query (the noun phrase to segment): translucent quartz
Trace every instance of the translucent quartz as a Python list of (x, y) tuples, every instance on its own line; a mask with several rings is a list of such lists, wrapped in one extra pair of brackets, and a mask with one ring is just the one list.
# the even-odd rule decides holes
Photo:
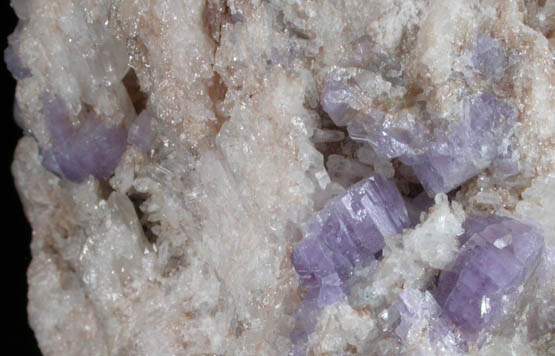
[(128, 138), (128, 142), (142, 149), (147, 152), (152, 148), (153, 143), (156, 136), (156, 133), (153, 127), (153, 118), (151, 112), (147, 110), (143, 110), (131, 124), (129, 130)]
[(529, 223), (509, 218), (496, 216), (471, 217), (465, 222), (466, 232), (460, 239), (465, 242), (452, 268), (442, 273), (435, 295), (437, 301), (448, 318), (457, 326), (465, 340), (472, 342), (477, 341), (483, 331), (493, 327), (507, 315), (512, 298), (538, 265), (544, 246), (543, 235), (539, 228)]

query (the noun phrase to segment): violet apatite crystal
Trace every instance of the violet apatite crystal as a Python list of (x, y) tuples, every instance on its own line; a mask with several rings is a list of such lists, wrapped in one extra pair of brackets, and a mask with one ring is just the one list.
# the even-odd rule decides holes
[(348, 292), (345, 281), (351, 277), (355, 266), (367, 264), (375, 260), (375, 255), (385, 247), (384, 236), (401, 232), (410, 226), (409, 218), (402, 198), (395, 185), (378, 173), (353, 185), (342, 195), (332, 200), (309, 222), (306, 238), (295, 247), (291, 257), (292, 263), (300, 279), (300, 283), (303, 290), (303, 302), (296, 316), (296, 325), (291, 336), (294, 347), (299, 349), (292, 354), (303, 354), (302, 345), (315, 326), (318, 309), (339, 302)]
[(539, 228), (529, 223), (505, 217), (491, 216), (487, 217), (471, 217), (466, 225), (467, 229), (461, 241), (465, 241), (457, 258), (450, 270), (442, 273), (435, 295), (437, 301), (446, 315), (457, 327), (467, 342), (478, 342), (484, 331), (492, 329), (511, 312), (511, 306), (518, 294), (518, 290), (525, 282), (538, 265), (544, 246), (543, 234)]
[(477, 38), (475, 48), (471, 55), (471, 63), (474, 69), (479, 72), (487, 78), (495, 78), (501, 76), (508, 64), (508, 59), (501, 43), (497, 40), (486, 35), (482, 35)]
[(17, 53), (15, 48), (12, 46), (8, 46), (4, 52), (4, 60), (8, 69), (12, 75), (16, 80), (22, 80), (31, 76), (30, 70), (26, 67), (25, 67)]
[(42, 152), (44, 166), (48, 169), (70, 181), (78, 183), (82, 182), (90, 175), (100, 179), (107, 179), (112, 175), (120, 160), (127, 146), (127, 130), (121, 126), (110, 127), (105, 121), (100, 119), (93, 111), (80, 113), (81, 124), (75, 128), (70, 122), (68, 110), (65, 104), (61, 99), (45, 94), (42, 99), (43, 103), (42, 111), (45, 116), (51, 137), (51, 147)]
[[(324, 90), (321, 97), (322, 107), (338, 126), (347, 126), (351, 138), (368, 142), (380, 157), (386, 159), (398, 158), (405, 164), (411, 167), (425, 189), (429, 196), (451, 191), (497, 161), (503, 176), (514, 175), (515, 163), (510, 160), (508, 139), (518, 118), (517, 112), (507, 103), (487, 92), (468, 96), (462, 100), (459, 115), (448, 128), (431, 130), (431, 126), (425, 124), (426, 120), (415, 120), (411, 119), (395, 120), (389, 114), (373, 109), (364, 110), (358, 109), (361, 95), (360, 89), (347, 83), (330, 80)], [(417, 107), (409, 114), (417, 118), (428, 115), (424, 107)]]
[(303, 287), (307, 289), (319, 288), (323, 291), (317, 296), (320, 306), (328, 305), (338, 300), (342, 290), (341, 283), (350, 277), (355, 266), (373, 260), (375, 255), (384, 248), (384, 236), (402, 232), (410, 223), (403, 200), (395, 185), (379, 173), (350, 187), (345, 194), (334, 199), (309, 222), (307, 237), (296, 246), (291, 257), (293, 265), (299, 276)]
[(411, 167), (429, 195), (450, 191), (474, 176), (487, 167), (498, 157), (502, 154), (504, 141), (508, 136), (517, 119), (516, 112), (507, 104), (488, 93), (484, 93), (467, 98), (464, 104), (463, 122), (448, 135), (442, 137), (431, 143), (425, 153), (413, 156), (407, 154), (399, 159)]

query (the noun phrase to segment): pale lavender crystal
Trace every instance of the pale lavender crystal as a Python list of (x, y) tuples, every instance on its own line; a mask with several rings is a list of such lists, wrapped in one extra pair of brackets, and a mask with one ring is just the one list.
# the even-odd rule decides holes
[(69, 119), (69, 115), (66, 105), (60, 98), (44, 95), (42, 99), (43, 104), (42, 111), (45, 117), (51, 136), (51, 147), (42, 153), (44, 166), (59, 175), (73, 182), (80, 183), (92, 175), (99, 179), (107, 179), (112, 175), (121, 158), (126, 147), (127, 131), (124, 127), (109, 127), (105, 121), (100, 119), (92, 112), (84, 112), (80, 113), (81, 124), (77, 127), (73, 127)]
[(471, 217), (465, 225), (466, 232), (461, 240), (465, 242), (454, 264), (449, 270), (442, 273), (435, 295), (437, 301), (448, 318), (457, 326), (465, 340), (469, 342), (476, 342), (483, 331), (491, 329), (507, 315), (507, 304), (518, 292), (518, 288), (523, 285), (539, 263), (544, 246), (543, 235), (539, 228), (526, 222), (499, 216)]
[(514, 175), (518, 165), (510, 159), (505, 142), (518, 118), (516, 111), (507, 103), (486, 92), (464, 98), (461, 103), (460, 114), (449, 127), (432, 128), (428, 122), (425, 104), (415, 105), (412, 113), (421, 120), (395, 120), (392, 115), (373, 109), (362, 111), (358, 109), (357, 96), (362, 94), (355, 84), (331, 78), (326, 85), (321, 96), (321, 105), (337, 126), (347, 126), (349, 134), (353, 139), (369, 142), (377, 154), (385, 159), (399, 158), (403, 163), (411, 167), (429, 195), (450, 191), (474, 176), (494, 162), (503, 176)]
[(330, 80), (328, 81), (321, 97), (321, 104), (324, 111), (326, 111), (335, 124), (339, 126), (343, 126), (347, 124), (351, 115), (355, 114), (355, 111), (350, 104), (354, 100), (351, 88), (346, 84), (339, 81)]
[(346, 193), (332, 200), (308, 223), (307, 237), (295, 247), (291, 256), (292, 263), (298, 275), (304, 292), (303, 303), (296, 316), (296, 325), (291, 337), (295, 351), (291, 354), (303, 354), (303, 345), (308, 335), (312, 332), (316, 322), (316, 313), (320, 308), (340, 301), (348, 292), (345, 281), (351, 277), (355, 266), (367, 264), (375, 259), (375, 255), (381, 251), (385, 245), (383, 236), (402, 232), (410, 223), (402, 198), (394, 184), (381, 175), (377, 174), (350, 187)]
[(155, 131), (153, 127), (153, 121), (152, 114), (147, 110), (143, 110), (131, 124), (129, 129), (128, 138), (129, 143), (138, 147), (142, 149), (147, 152), (151, 150), (156, 135)]
[(477, 38), (476, 45), (474, 50), (471, 55), (471, 63), (473, 68), (488, 78), (492, 78), (500, 76), (508, 65), (508, 60), (504, 50), (500, 42), (486, 35), (482, 35)]
[(430, 144), (426, 152), (417, 156), (406, 155), (401, 157), (401, 161), (412, 167), (428, 194), (433, 195), (438, 193), (450, 191), (477, 174), (487, 166), (502, 153), (501, 147), (503, 142), (516, 122), (517, 114), (509, 105), (487, 93), (483, 93), (466, 99), (464, 106), (463, 122), (448, 135), (441, 137)]
[(4, 51), (4, 59), (7, 68), (16, 80), (22, 80), (31, 76), (31, 71), (25, 66), (20, 57), (18, 53), (19, 49), (20, 39), (21, 33), (24, 26), (24, 22), (20, 21), (17, 25), (13, 33), (8, 37), (8, 41), (9, 45)]
[(13, 46), (9, 45), (4, 52), (4, 60), (8, 69), (12, 75), (16, 80), (21, 80), (31, 76), (31, 73), (29, 69), (25, 67)]
[(350, 187), (345, 194), (332, 200), (326, 207), (309, 222), (307, 237), (296, 246), (291, 257), (293, 265), (299, 276), (303, 287), (312, 287), (337, 281), (336, 275), (342, 282), (351, 276), (354, 266), (374, 259), (374, 255), (382, 250), (384, 246), (384, 235), (399, 233), (410, 224), (404, 203), (398, 191), (394, 185), (381, 175), (377, 174)]

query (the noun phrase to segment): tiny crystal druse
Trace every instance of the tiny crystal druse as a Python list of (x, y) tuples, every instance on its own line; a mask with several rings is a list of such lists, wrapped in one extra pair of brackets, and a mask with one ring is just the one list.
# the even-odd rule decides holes
[(16, 150), (12, 171), (27, 216), (33, 228), (32, 259), (28, 272), (29, 320), (43, 355), (480, 355), (555, 355), (555, 74), (554, 61), (555, 1), (459, 0), (270, 1), (193, 0), (11, 0), (19, 21), (3, 57), (17, 84), (14, 117), (25, 133)]

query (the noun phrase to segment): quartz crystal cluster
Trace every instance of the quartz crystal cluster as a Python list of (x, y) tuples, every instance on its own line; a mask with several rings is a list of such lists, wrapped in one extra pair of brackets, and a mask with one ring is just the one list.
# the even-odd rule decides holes
[(43, 354), (52, 356), (157, 355), (201, 355), (546, 356), (555, 355), (555, 71), (554, 61), (555, 1), (461, 0), (266, 0), (10, 0), (19, 21), (4, 52), (5, 64), (17, 82), (13, 115), (24, 134), (17, 146), (11, 171), (33, 231), (32, 260), (28, 270), (28, 319)]

